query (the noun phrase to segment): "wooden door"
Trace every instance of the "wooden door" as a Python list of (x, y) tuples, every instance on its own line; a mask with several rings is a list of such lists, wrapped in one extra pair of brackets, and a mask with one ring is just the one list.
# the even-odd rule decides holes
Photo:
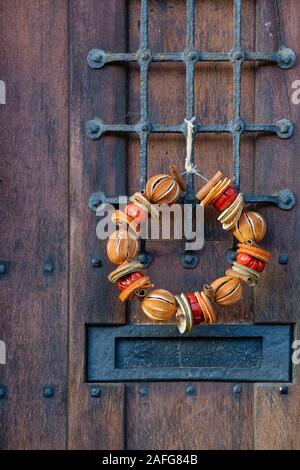
[[(6, 84), (6, 104), (0, 104), (1, 265), (0, 280), (1, 296), (0, 339), (6, 346), (6, 365), (0, 364), (0, 446), (7, 449), (299, 449), (299, 366), (290, 362), (284, 384), (279, 381), (194, 380), (152, 381), (87, 381), (88, 356), (87, 339), (89, 327), (128, 325), (137, 328), (146, 322), (137, 303), (120, 305), (114, 288), (106, 279), (111, 267), (106, 259), (105, 244), (96, 238), (96, 215), (87, 207), (90, 194), (102, 190), (108, 197), (134, 193), (140, 186), (140, 141), (135, 133), (109, 133), (94, 141), (86, 135), (85, 124), (96, 117), (109, 124), (137, 125), (140, 118), (140, 64), (133, 62), (107, 64), (97, 70), (86, 63), (89, 50), (96, 49), (117, 53), (136, 52), (140, 49), (141, 0), (0, 0), (1, 80)], [(300, 166), (297, 153), (300, 149), (298, 88), (300, 73), (299, 61), (291, 68), (280, 68), (277, 63), (247, 60), (243, 64), (241, 110), (243, 121), (249, 124), (275, 124), (285, 118), (294, 124), (294, 134), (288, 139), (277, 138), (276, 131), (242, 133), (240, 168), (240, 189), (249, 195), (273, 195), (286, 188), (298, 196)], [(287, 212), (273, 204), (263, 204), (258, 208), (267, 220), (268, 230), (265, 246), (272, 251), (272, 262), (255, 290), (246, 289), (243, 300), (234, 308), (219, 310), (219, 323), (243, 325), (264, 324), (276, 335), (275, 325), (291, 325), (294, 340), (299, 338), (299, 204)], [(208, 279), (219, 277), (226, 270), (225, 251), (232, 246), (231, 235), (222, 231), (212, 211), (205, 213), (206, 240), (195, 269), (185, 269), (180, 262), (184, 241), (147, 242), (147, 250), (154, 254), (149, 271), (155, 284), (176, 293), (198, 290)], [(246, 52), (273, 53), (286, 46), (299, 55), (300, 13), (296, 0), (243, 0), (242, 46)], [(194, 116), (202, 126), (230, 123), (233, 117), (233, 62), (199, 60), (195, 65)], [(183, 123), (186, 116), (186, 64), (182, 62), (151, 62), (148, 83), (149, 120), (152, 124), (173, 125)], [(234, 45), (234, 7), (241, 2), (230, 0), (196, 0), (195, 5), (195, 48), (200, 54), (230, 52)], [(183, 52), (186, 47), (186, 7), (194, 2), (182, 0), (148, 0), (149, 47), (153, 53)], [(229, 175), (233, 174), (231, 133), (199, 133), (195, 140), (195, 160), (202, 173), (209, 177), (219, 169)], [(163, 172), (171, 163), (183, 167), (186, 140), (181, 133), (151, 133), (148, 139), (148, 176)]]

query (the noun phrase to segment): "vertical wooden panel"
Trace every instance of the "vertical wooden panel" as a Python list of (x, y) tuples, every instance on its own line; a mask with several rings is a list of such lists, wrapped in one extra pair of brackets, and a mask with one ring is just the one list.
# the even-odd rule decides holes
[[(299, 105), (292, 104), (292, 83), (300, 75), (300, 63), (298, 59), (295, 68), (288, 70), (282, 70), (275, 66), (262, 66), (257, 70), (256, 81), (256, 121), (274, 123), (283, 118), (293, 121), (295, 128), (294, 136), (288, 140), (281, 140), (274, 136), (257, 137), (255, 161), (255, 189), (256, 193), (274, 194), (283, 189), (288, 188), (294, 192), (298, 201), (300, 196), (299, 187), (300, 170), (299, 153), (300, 146), (299, 127), (300, 122)], [(261, 281), (255, 290), (255, 321), (280, 321), (285, 322), (299, 320), (299, 295), (298, 291), (299, 275), (299, 259), (300, 207), (298, 203), (291, 211), (284, 211), (272, 206), (261, 208), (261, 212), (265, 216), (268, 227), (268, 232), (263, 245), (272, 251), (272, 259)], [(278, 31), (274, 4), (269, 5), (266, 1), (260, 0), (257, 5), (257, 48), (267, 50), (278, 50)], [(279, 3), (281, 22), (281, 33), (285, 39), (288, 47), (292, 47), (299, 56), (299, 46), (300, 34), (299, 29), (300, 13), (295, 1), (290, 0)], [(279, 265), (278, 258), (282, 253), (289, 256), (288, 265)]]
[[(149, 384), (149, 397), (142, 398), (138, 392), (139, 386), (128, 386), (126, 414), (127, 418), (127, 448), (157, 448), (249, 448), (253, 445), (252, 412), (252, 386), (247, 386), (241, 402), (242, 410), (235, 415), (234, 408), (228, 409), (235, 403), (230, 394), (231, 386), (224, 384), (197, 384), (199, 396), (186, 399), (183, 392), (183, 384)], [(178, 257), (183, 250), (183, 242), (147, 242), (147, 248), (154, 253), (154, 260), (149, 269), (149, 274), (155, 285), (177, 293), (201, 289), (203, 284), (223, 274), (228, 266), (224, 258), (225, 250), (231, 246), (231, 237), (220, 228), (215, 211), (208, 210), (205, 217), (206, 244), (198, 254), (201, 261), (195, 270), (184, 270)], [(195, 114), (199, 122), (212, 124), (228, 122), (232, 119), (232, 64), (219, 63), (215, 64), (203, 63), (196, 67), (195, 90)], [(151, 64), (149, 78), (149, 97), (150, 119), (153, 123), (173, 123), (182, 122), (185, 116), (185, 68), (183, 64)], [(197, 1), (196, 16), (196, 46), (203, 51), (230, 51), (233, 46), (233, 1)], [(154, 1), (150, 2), (150, 43), (155, 51), (182, 51), (184, 47), (186, 1)], [(232, 175), (232, 148), (230, 136), (202, 135), (196, 138), (195, 159), (201, 173), (209, 177), (219, 169)], [(185, 142), (181, 135), (152, 135), (149, 140), (148, 176), (167, 171), (170, 164), (176, 164), (183, 172), (185, 155)], [(219, 322), (248, 322), (253, 318), (252, 289), (245, 289), (243, 302), (230, 309), (218, 309)], [(251, 193), (253, 188), (253, 158), (254, 138), (244, 137), (242, 147), (241, 168), (242, 190)], [(254, 122), (254, 69), (246, 65), (243, 77), (243, 118), (249, 122)], [(130, 139), (128, 149), (128, 169), (129, 193), (136, 191), (139, 180), (138, 139)], [(245, 50), (254, 50), (254, 3), (245, 1), (243, 37)], [(129, 6), (129, 48), (134, 51), (138, 46), (138, 32), (135, 27), (139, 19), (138, 0), (132, 0)], [(129, 78), (129, 108), (133, 120), (138, 115), (139, 77), (134, 70)], [(146, 322), (138, 302), (129, 304), (130, 322)], [(203, 411), (202, 393), (213, 396)], [(227, 401), (222, 410), (221, 405), (225, 392)], [(200, 187), (203, 183), (196, 177), (195, 185)]]
[(270, 385), (257, 385), (255, 391), (255, 449), (258, 450), (298, 450), (300, 446), (300, 436), (299, 432), (300, 418), (300, 389), (299, 385), (290, 386), (288, 395), (280, 395), (278, 386)]
[[(243, 384), (240, 393), (234, 394), (233, 389), (235, 384), (215, 383), (180, 384), (168, 383), (154, 383), (150, 384), (133, 384), (127, 385), (127, 407), (126, 411), (127, 423), (126, 449), (169, 449), (199, 449), (251, 449), (253, 445), (253, 417), (252, 413), (253, 389), (252, 384)], [(185, 393), (186, 387), (195, 386), (195, 394), (190, 396)]]
[[(64, 0), (0, 1), (1, 79), (6, 82), (7, 94), (6, 105), (0, 105), (0, 131), (1, 225), (0, 258), (9, 262), (9, 274), (0, 280), (2, 302), (0, 320), (0, 339), (5, 341), (7, 349), (7, 364), (0, 366), (0, 383), (7, 387), (7, 396), (0, 401), (1, 428), (0, 433), (0, 447), (8, 449), (64, 449), (66, 442), (67, 319), (68, 237), (68, 164), (67, 59), (67, 4)], [(48, 384), (55, 387), (54, 398), (43, 398), (42, 388)], [(53, 260), (53, 269), (49, 265), (49, 273), (43, 272), (46, 259)]]
[[(258, 138), (256, 144), (255, 169), (255, 188), (258, 193), (275, 193), (281, 189), (288, 188), (294, 192), (298, 201), (300, 196), (299, 189), (300, 167), (298, 154), (300, 146), (299, 127), (299, 106), (292, 103), (293, 81), (299, 78), (300, 68), (298, 59), (296, 66), (288, 71), (273, 67), (260, 67), (257, 72), (256, 85), (256, 122), (274, 122), (285, 117), (294, 123), (295, 129), (294, 136), (289, 140), (280, 140), (273, 136)], [(268, 267), (266, 274), (255, 291), (255, 321), (285, 322), (296, 321), (295, 338), (299, 338), (299, 292), (298, 288), (299, 278), (299, 206), (298, 202), (292, 211), (284, 212), (275, 207), (268, 207), (260, 209), (267, 220), (268, 232), (264, 245), (272, 251), (272, 261)], [(255, 449), (299, 449), (299, 385), (290, 385), (288, 395), (280, 395), (278, 386), (263, 384), (255, 386)], [(275, 7), (264, 0), (259, 0), (257, 4), (257, 47), (267, 50), (278, 50), (278, 32), (288, 45), (299, 56), (300, 33), (299, 29), (300, 13), (296, 0), (279, 1), (280, 31), (278, 31)], [(279, 265), (278, 258), (281, 254), (289, 255), (288, 265)], [(293, 380), (299, 383), (299, 367), (294, 366)]]
[[(87, 207), (88, 196), (92, 193), (100, 189), (110, 196), (125, 194), (125, 180), (126, 156), (124, 139), (113, 136), (105, 136), (96, 142), (88, 139), (85, 135), (85, 123), (96, 116), (101, 118), (104, 122), (125, 122), (126, 104), (125, 84), (126, 80), (126, 69), (122, 66), (108, 66), (96, 71), (89, 68), (87, 64), (87, 54), (91, 49), (96, 48), (111, 51), (124, 51), (126, 47), (125, 24), (125, 1), (113, 0), (91, 0), (87, 2), (83, 0), (76, 0), (70, 2), (70, 133), (70, 212), (71, 216), (70, 241), (70, 340), (69, 435), (68, 444), (70, 448), (99, 449), (118, 449), (123, 447), (123, 385), (101, 386), (101, 396), (97, 398), (90, 397), (92, 385), (85, 384), (85, 323), (121, 323), (125, 321), (125, 310), (118, 300), (114, 286), (107, 281), (107, 274), (113, 267), (107, 262), (105, 251), (106, 241), (99, 242), (96, 235), (96, 217)], [(93, 268), (90, 261), (94, 257), (100, 258), (104, 268)]]

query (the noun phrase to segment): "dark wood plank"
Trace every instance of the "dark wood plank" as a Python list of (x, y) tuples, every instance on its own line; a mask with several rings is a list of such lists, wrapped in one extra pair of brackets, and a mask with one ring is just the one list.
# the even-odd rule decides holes
[[(251, 449), (253, 445), (253, 417), (252, 413), (253, 391), (253, 386), (249, 384), (242, 384), (241, 393), (233, 394), (233, 388), (236, 384), (214, 383), (181, 384), (167, 383), (154, 383), (150, 384), (133, 384), (127, 385), (126, 404), (126, 449), (151, 449), (155, 450), (164, 449), (198, 449)], [(195, 387), (194, 395), (186, 395), (186, 387)]]
[[(7, 387), (7, 396), (0, 401), (0, 447), (7, 449), (63, 449), (66, 445), (67, 334), (68, 226), (68, 119), (67, 92), (68, 88), (67, 51), (67, 4), (64, 0), (0, 1), (1, 79), (5, 81), (7, 89), (7, 103), (0, 108), (0, 136), (1, 218), (2, 222), (0, 258), (10, 262), (9, 275), (0, 280), (1, 297), (0, 338), (7, 343), (7, 364), (0, 366), (0, 383)], [(54, 398), (43, 398), (42, 388), (47, 384), (55, 386)], [(53, 262), (53, 272), (44, 273), (44, 264), (49, 257)]]
[[(298, 156), (300, 147), (299, 130), (300, 118), (299, 107), (291, 102), (291, 97), (293, 92), (292, 83), (300, 74), (300, 64), (298, 60), (296, 66), (289, 70), (282, 70), (275, 66), (262, 66), (258, 68), (256, 78), (256, 122), (275, 122), (283, 118), (290, 119), (295, 124), (295, 134), (290, 140), (282, 140), (274, 136), (257, 137), (255, 160), (255, 189), (257, 193), (273, 194), (282, 189), (288, 188), (293, 191), (298, 199), (300, 195), (299, 190), (300, 164)], [(291, 211), (283, 211), (275, 207), (265, 207), (260, 210), (266, 219), (268, 227), (268, 233), (263, 245), (272, 251), (272, 259), (263, 278), (255, 290), (255, 321), (280, 321), (285, 322), (299, 320), (299, 295), (298, 291), (299, 273), (299, 259), (300, 207), (297, 203)], [(274, 5), (269, 5), (264, 1), (259, 1), (257, 7), (257, 48), (265, 50), (278, 50), (278, 41)], [(299, 29), (300, 13), (294, 0), (279, 3), (282, 20), (281, 25), (282, 33), (286, 40), (288, 46), (295, 50), (299, 54), (299, 46), (300, 34)], [(280, 265), (277, 258), (283, 253), (289, 256), (289, 265)]]
[[(293, 91), (292, 86), (293, 81), (299, 78), (300, 65), (298, 60), (294, 69), (284, 71), (274, 67), (259, 67), (256, 77), (256, 122), (274, 122), (283, 118), (291, 119), (295, 126), (295, 135), (289, 140), (280, 140), (272, 136), (258, 138), (256, 144), (255, 169), (255, 191), (263, 193), (276, 193), (279, 189), (289, 188), (299, 197), (299, 189), (300, 167), (298, 155), (300, 146), (299, 131), (300, 116), (298, 107), (291, 100)], [(265, 244), (272, 252), (272, 261), (268, 267), (266, 274), (255, 291), (255, 321), (272, 322), (297, 322), (294, 332), (295, 339), (299, 338), (299, 295), (298, 291), (299, 273), (299, 204), (292, 211), (286, 212), (270, 207), (260, 209), (267, 221), (268, 233)], [(280, 395), (277, 386), (266, 384), (256, 385), (255, 390), (255, 449), (299, 449), (299, 367), (294, 366), (293, 379), (298, 385), (290, 385), (288, 395)], [(266, 1), (259, 0), (257, 4), (257, 47), (267, 50), (276, 50), (278, 46), (278, 34), (274, 5), (268, 5)], [(299, 57), (300, 32), (299, 28), (300, 14), (297, 3), (293, 0), (278, 1), (281, 21), (281, 34), (287, 46), (292, 48)], [(279, 265), (278, 258), (282, 253), (289, 256), (288, 265)]]
[[(184, 399), (184, 384), (149, 384), (149, 397), (142, 398), (138, 392), (139, 386), (127, 385), (127, 448), (171, 449), (182, 448), (252, 448), (252, 386), (247, 386), (237, 416), (234, 410), (237, 403), (230, 397), (231, 384), (197, 384), (197, 396)], [(196, 270), (184, 270), (180, 263), (179, 256), (183, 249), (183, 242), (148, 242), (146, 248), (154, 253), (154, 260), (148, 272), (155, 285), (177, 293), (201, 289), (203, 283), (222, 275), (227, 268), (224, 256), (226, 249), (231, 246), (231, 234), (225, 234), (216, 220), (216, 212), (208, 210), (205, 221), (206, 242), (199, 254), (200, 262)], [(232, 67), (228, 64), (205, 64), (197, 65), (195, 85), (195, 114), (201, 123), (222, 123), (232, 120)], [(152, 122), (165, 123), (175, 123), (183, 121), (185, 114), (185, 67), (181, 64), (152, 64), (150, 68), (149, 85), (150, 118)], [(202, 51), (230, 50), (233, 46), (233, 1), (202, 0), (196, 3), (196, 46)], [(150, 1), (150, 42), (155, 51), (179, 51), (184, 49), (185, 25), (185, 1)], [(196, 137), (195, 159), (201, 173), (209, 177), (219, 169), (232, 175), (231, 141), (229, 136), (203, 135)], [(182, 136), (172, 135), (151, 135), (149, 141), (148, 176), (167, 171), (170, 164), (176, 164), (183, 169), (185, 154), (185, 143)], [(244, 300), (231, 309), (218, 309), (219, 322), (248, 322), (253, 318), (252, 289), (245, 289)], [(253, 166), (254, 138), (245, 137), (242, 144), (241, 175), (242, 190), (251, 193), (253, 189)], [(243, 80), (243, 118), (249, 122), (254, 122), (254, 69), (246, 65)], [(138, 139), (130, 139), (128, 147), (128, 192), (135, 191), (139, 183)], [(254, 3), (244, 2), (245, 21), (243, 34), (245, 49), (254, 51)], [(138, 1), (132, 1), (129, 10), (129, 48), (134, 51), (138, 43), (138, 32), (134, 27), (139, 19)], [(138, 116), (139, 76), (134, 70), (129, 80), (129, 96), (130, 116)], [(136, 301), (129, 304), (129, 320), (133, 323), (147, 322)], [(221, 408), (224, 392), (229, 405)], [(209, 394), (213, 396), (208, 405), (202, 406)], [(200, 180), (196, 179), (196, 187), (202, 184)]]
[(300, 422), (300, 389), (299, 385), (295, 385), (289, 386), (289, 391), (287, 395), (280, 395), (278, 386), (270, 385), (257, 385), (255, 389), (255, 433), (254, 442), (256, 450), (298, 450), (300, 446), (299, 424)]
[[(126, 80), (126, 69), (122, 66), (109, 66), (97, 71), (90, 69), (86, 60), (89, 50), (96, 48), (111, 51), (124, 51), (126, 47), (125, 22), (125, 1), (115, 0), (91, 1), (75, 0), (70, 3), (70, 51), (71, 55), (70, 88), (70, 224), (70, 341), (69, 434), (68, 445), (71, 448), (115, 449), (123, 447), (123, 385), (102, 387), (101, 398), (91, 398), (90, 393), (91, 385), (85, 384), (85, 323), (121, 323), (125, 321), (125, 308), (118, 300), (114, 286), (108, 282), (107, 275), (112, 268), (106, 259), (106, 241), (99, 242), (96, 235), (96, 216), (87, 209), (88, 196), (101, 188), (109, 197), (118, 194), (126, 194), (126, 163), (125, 140), (114, 136), (106, 136), (96, 142), (90, 140), (85, 136), (84, 127), (87, 121), (97, 116), (105, 122), (126, 122), (126, 102), (125, 84)], [(98, 257), (104, 265), (99, 269), (91, 267), (91, 257)]]
[[(125, 396), (123, 384), (83, 384), (83, 379), (80, 375), (80, 380), (77, 380), (75, 386), (71, 384), (70, 397), (69, 438), (68, 445), (69, 449), (94, 450), (122, 450), (124, 446), (125, 433), (124, 432), (124, 404)], [(100, 388), (100, 396), (96, 397), (92, 396), (92, 390)]]

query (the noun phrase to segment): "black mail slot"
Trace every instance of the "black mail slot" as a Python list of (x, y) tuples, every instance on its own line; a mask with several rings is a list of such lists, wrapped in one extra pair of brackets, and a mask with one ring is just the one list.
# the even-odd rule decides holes
[(227, 325), (199, 326), (194, 328), (192, 332), (187, 335), (180, 335), (175, 326), (87, 326), (87, 359), (86, 380), (92, 382), (160, 381), (181, 380), (209, 380), (262, 382), (263, 381), (291, 381), (291, 347), (292, 325)]

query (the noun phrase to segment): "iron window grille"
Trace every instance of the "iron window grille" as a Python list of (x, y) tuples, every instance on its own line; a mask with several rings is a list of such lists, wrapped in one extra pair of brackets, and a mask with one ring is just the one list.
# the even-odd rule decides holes
[[(140, 35), (140, 46), (137, 52), (129, 53), (111, 53), (98, 49), (94, 49), (90, 51), (87, 58), (89, 66), (93, 69), (100, 69), (104, 66), (114, 63), (134, 62), (139, 64), (140, 70), (140, 120), (135, 124), (107, 124), (97, 117), (86, 124), (86, 133), (89, 138), (96, 140), (106, 133), (134, 133), (138, 135), (140, 140), (140, 188), (144, 189), (147, 179), (148, 139), (150, 133), (176, 133), (183, 134), (187, 139), (187, 125), (185, 121), (174, 125), (152, 123), (149, 119), (148, 87), (149, 69), (151, 62), (179, 62), (185, 64), (186, 72), (186, 120), (193, 119), (195, 112), (195, 67), (198, 62), (231, 62), (233, 67), (233, 118), (230, 122), (223, 124), (212, 124), (204, 125), (195, 121), (192, 148), (192, 161), (194, 161), (194, 138), (197, 133), (230, 133), (232, 137), (233, 183), (239, 191), (240, 187), (240, 167), (241, 137), (243, 133), (271, 133), (282, 139), (290, 138), (293, 134), (293, 125), (288, 119), (283, 119), (275, 123), (254, 124), (245, 122), (241, 115), (241, 84), (243, 63), (248, 61), (253, 62), (261, 61), (276, 64), (283, 69), (288, 69), (294, 66), (296, 58), (294, 51), (284, 45), (282, 38), (280, 38), (279, 50), (275, 52), (249, 52), (244, 50), (242, 43), (242, 0), (234, 0), (234, 45), (232, 50), (228, 52), (200, 52), (195, 47), (195, 0), (186, 0), (186, 48), (181, 52), (152, 52), (149, 46), (148, 22), (149, 16), (149, 0), (141, 0)], [(249, 203), (273, 203), (282, 209), (291, 209), (295, 203), (294, 194), (288, 190), (284, 190), (275, 195), (245, 195), (245, 201)], [(118, 197), (107, 198), (103, 192), (98, 192), (91, 195), (89, 202), (89, 207), (96, 212), (98, 206), (106, 203), (117, 204)], [(194, 175), (189, 174), (187, 178), (187, 193), (185, 197), (185, 202), (191, 202), (194, 198)], [(277, 2), (275, 1), (278, 20), (279, 14)]]

